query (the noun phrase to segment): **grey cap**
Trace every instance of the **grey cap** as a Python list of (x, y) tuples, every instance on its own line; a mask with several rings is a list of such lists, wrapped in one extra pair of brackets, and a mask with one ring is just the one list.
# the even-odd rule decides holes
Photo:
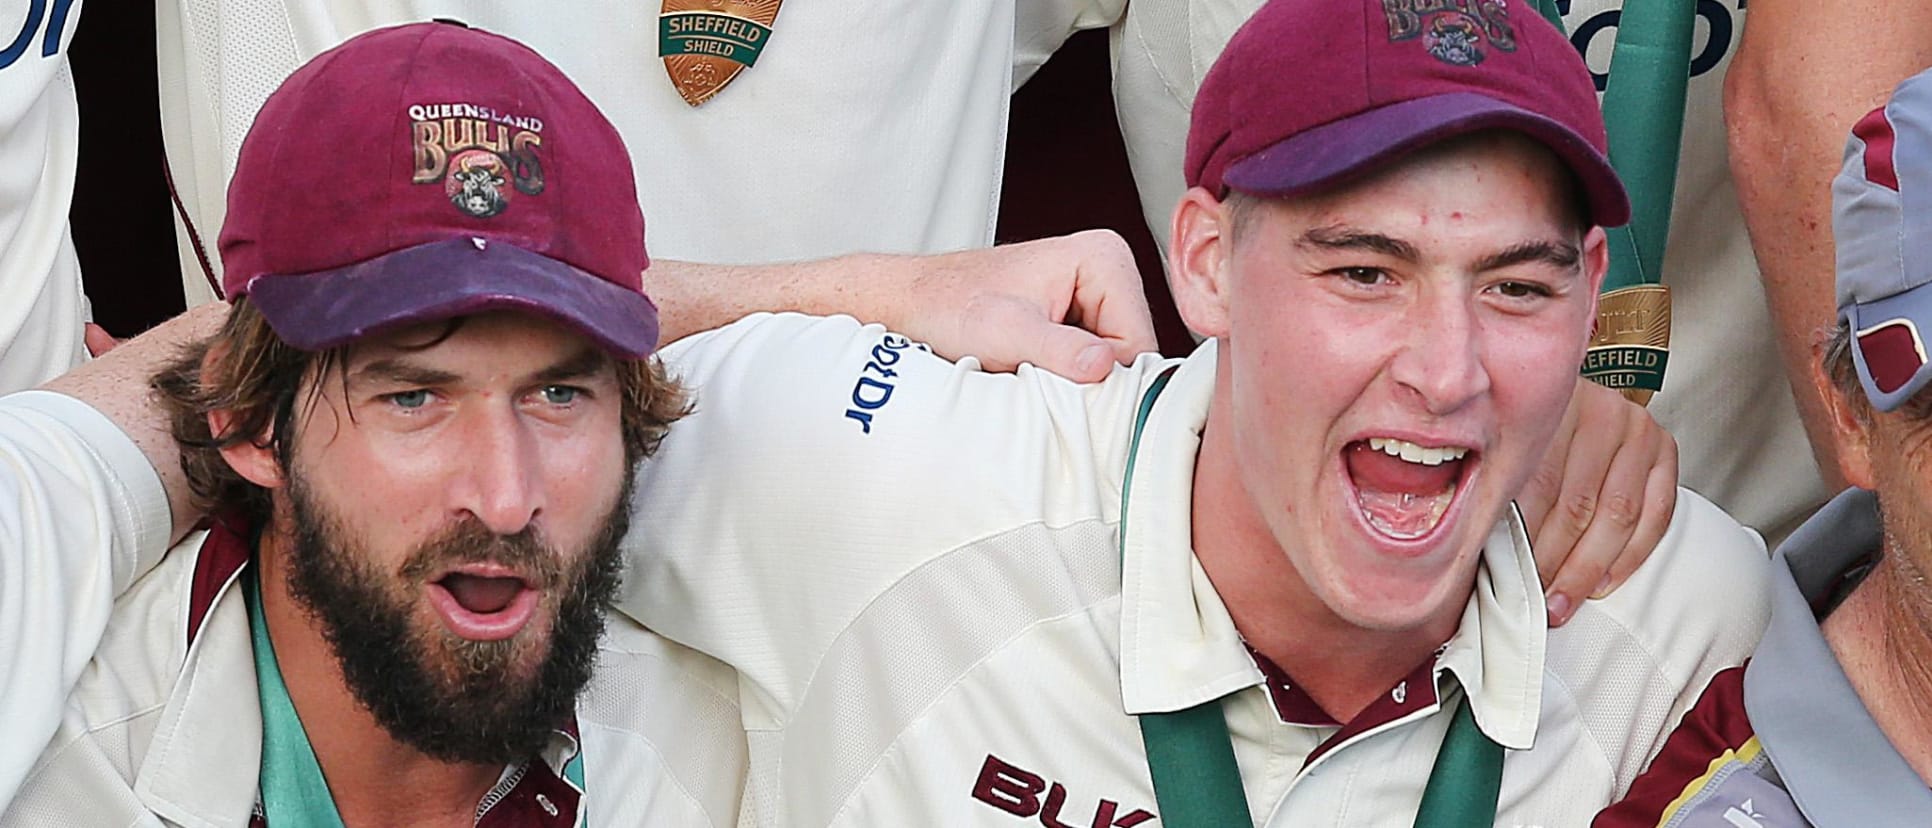
[(1854, 361), (1867, 396), (1878, 410), (1891, 411), (1923, 389), (1932, 378), (1932, 359), (1928, 359), (1925, 338), (1932, 330), (1932, 222), (1932, 73), (1929, 69), (1899, 84), (1890, 101), (1857, 121), (1847, 142), (1842, 169), (1833, 182), (1833, 222), (1836, 252), (1837, 310), (1852, 332)]

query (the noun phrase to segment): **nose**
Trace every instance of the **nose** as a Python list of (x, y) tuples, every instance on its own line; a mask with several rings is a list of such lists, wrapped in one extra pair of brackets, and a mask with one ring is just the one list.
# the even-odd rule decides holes
[(1491, 382), (1485, 366), (1478, 311), (1474, 299), (1449, 290), (1429, 291), (1414, 305), (1406, 326), (1406, 335), (1391, 365), (1391, 377), (1431, 415), (1447, 415), (1488, 392)]
[(460, 466), (453, 477), (452, 508), (472, 515), (494, 533), (501, 535), (517, 534), (531, 524), (544, 507), (544, 489), (540, 473), (537, 444), (527, 424), (511, 404), (483, 405), (465, 413), (454, 460)]

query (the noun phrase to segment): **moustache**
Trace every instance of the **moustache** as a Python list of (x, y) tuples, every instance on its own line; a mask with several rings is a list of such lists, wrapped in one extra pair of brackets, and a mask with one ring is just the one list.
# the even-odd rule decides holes
[(547, 589), (563, 582), (562, 555), (544, 540), (534, 526), (528, 526), (516, 534), (504, 535), (493, 532), (472, 516), (457, 523), (443, 532), (421, 543), (405, 559), (399, 574), (411, 581), (422, 582), (436, 579), (463, 565), (488, 563), (508, 568), (533, 589)]

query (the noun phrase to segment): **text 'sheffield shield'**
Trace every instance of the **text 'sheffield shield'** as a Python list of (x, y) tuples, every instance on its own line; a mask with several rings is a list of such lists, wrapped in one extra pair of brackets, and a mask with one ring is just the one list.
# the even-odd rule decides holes
[(663, 0), (660, 15), (660, 55), (678, 92), (687, 103), (696, 107), (713, 97), (745, 69), (753, 66), (773, 34), (772, 26), (780, 9), (780, 0)]

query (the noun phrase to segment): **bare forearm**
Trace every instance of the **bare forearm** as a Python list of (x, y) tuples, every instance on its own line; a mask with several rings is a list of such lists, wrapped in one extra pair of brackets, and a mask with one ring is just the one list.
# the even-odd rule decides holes
[(1725, 112), (1733, 177), (1765, 287), (1783, 361), (1821, 469), (1833, 485), (1840, 481), (1823, 401), (1806, 377), (1814, 340), (1835, 319), (1834, 254), (1830, 216), (1830, 184), (1853, 122), (1883, 101), (1898, 82), (1932, 62), (1932, 5), (1874, 0), (1758, 0), (1752, 3), (1740, 48), (1726, 79)]
[(759, 311), (794, 311), (819, 315), (846, 313), (869, 322), (895, 322), (890, 304), (898, 299), (867, 286), (901, 280), (900, 272), (921, 260), (914, 257), (861, 254), (825, 260), (767, 265), (719, 265), (656, 259), (644, 275), (645, 289), (659, 308), (661, 345), (720, 326)]
[(644, 274), (645, 288), (660, 306), (660, 344), (723, 325), (757, 311), (794, 311), (822, 315), (841, 313), (884, 325), (923, 340), (949, 359), (973, 355), (989, 370), (1009, 370), (1024, 361), (1083, 382), (1103, 379), (1115, 362), (1126, 363), (1157, 346), (1133, 254), (1120, 237), (1106, 230), (1086, 232), (997, 247), (931, 255), (858, 254), (811, 262), (740, 266), (657, 260)]
[(116, 347), (92, 361), (46, 383), (41, 387), (80, 399), (109, 417), (140, 447), (166, 487), (173, 524), (170, 541), (179, 540), (201, 517), (194, 512), (178, 449), (167, 420), (148, 387), (149, 378), (177, 355), (183, 345), (208, 337), (218, 330), (230, 306), (218, 302), (202, 305)]

